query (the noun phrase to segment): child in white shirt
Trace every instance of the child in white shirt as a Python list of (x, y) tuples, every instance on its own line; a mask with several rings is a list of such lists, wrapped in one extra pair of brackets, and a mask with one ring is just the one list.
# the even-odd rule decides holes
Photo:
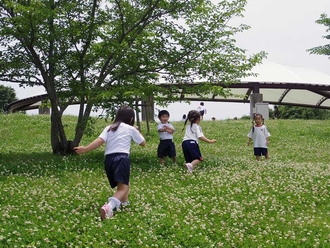
[[(195, 110), (191, 110), (188, 114), (187, 119), (185, 123), (186, 129), (182, 144), (182, 147), (186, 163), (185, 164), (186, 167), (188, 171), (188, 173), (192, 173), (195, 166), (200, 163), (203, 159), (199, 148), (198, 141), (201, 140), (208, 143), (215, 143), (216, 141), (215, 139), (211, 139), (211, 140), (205, 137), (201, 128), (199, 125), (201, 118), (199, 111)], [(186, 125), (186, 124), (189, 119), (190, 125)]]
[(129, 185), (130, 173), (130, 162), (129, 157), (131, 142), (132, 140), (141, 146), (143, 146), (147, 143), (142, 135), (134, 126), (135, 113), (134, 110), (126, 106), (124, 106), (118, 110), (113, 124), (105, 128), (98, 138), (97, 138), (87, 146), (80, 146), (73, 148), (77, 154), (82, 154), (88, 152), (97, 148), (106, 142), (105, 155), (105, 168), (109, 183), (112, 188), (117, 187), (117, 191), (112, 195), (114, 196), (108, 198), (108, 202), (103, 205), (100, 210), (101, 220), (113, 217), (115, 211), (119, 209), (120, 207), (128, 204)]
[(255, 125), (253, 125), (250, 131), (247, 136), (248, 136), (248, 144), (249, 146), (251, 142), (253, 139), (254, 147), (254, 155), (256, 156), (256, 160), (259, 161), (261, 156), (263, 155), (267, 159), (269, 159), (268, 149), (269, 141), (268, 136), (269, 138), (270, 134), (267, 129), (267, 128), (263, 123), (263, 118), (261, 114), (256, 114), (255, 113), (254, 118)]
[(161, 110), (158, 115), (159, 120), (162, 122), (158, 124), (157, 130), (159, 135), (160, 142), (158, 146), (157, 153), (158, 156), (160, 160), (160, 165), (164, 165), (165, 161), (165, 158), (168, 156), (172, 159), (173, 163), (176, 163), (176, 152), (175, 145), (173, 141), (173, 134), (175, 131), (173, 125), (168, 122), (170, 115), (168, 111), (166, 110)]

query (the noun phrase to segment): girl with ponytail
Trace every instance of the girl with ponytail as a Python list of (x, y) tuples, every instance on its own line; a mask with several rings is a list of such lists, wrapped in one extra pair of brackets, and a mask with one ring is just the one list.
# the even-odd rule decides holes
[[(201, 140), (208, 143), (214, 143), (217, 141), (214, 139), (209, 139), (205, 137), (201, 128), (199, 124), (201, 120), (201, 116), (198, 110), (191, 110), (188, 114), (187, 118), (184, 124), (186, 127), (185, 133), (182, 144), (182, 147), (185, 159), (185, 166), (187, 169), (188, 173), (192, 173), (195, 166), (200, 163), (203, 159), (199, 148), (198, 141)], [(186, 125), (189, 120), (190, 124)]]

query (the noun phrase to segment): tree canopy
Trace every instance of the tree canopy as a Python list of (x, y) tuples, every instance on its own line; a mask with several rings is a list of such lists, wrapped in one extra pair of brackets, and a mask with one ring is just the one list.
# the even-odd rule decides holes
[(3, 111), (6, 106), (10, 103), (17, 100), (16, 94), (14, 89), (10, 87), (7, 87), (3, 85), (0, 85), (0, 109)]
[[(250, 28), (243, 24), (236, 27), (228, 25), (231, 19), (242, 15), (246, 4), (246, 0), (221, 1), (217, 3), (207, 0), (92, 0), (66, 1), (51, 0), (19, 1), (5, 0), (0, 2), (0, 56), (0, 80), (32, 86), (43, 86), (48, 94), (51, 108), (51, 142), (54, 153), (66, 153), (72, 151), (72, 147), (80, 142), (93, 107), (112, 108), (125, 102), (132, 105), (135, 100), (152, 96), (156, 102), (172, 102), (179, 99), (176, 88), (161, 87), (161, 83), (173, 84), (178, 83), (185, 93), (225, 94), (216, 86), (218, 82), (225, 83), (237, 82), (239, 78), (249, 75), (251, 68), (262, 60), (264, 52), (247, 56), (245, 49), (235, 46), (234, 34)], [(80, 102), (76, 132), (72, 142), (68, 142), (62, 121), (62, 115), (66, 108), (74, 102)], [(189, 82), (205, 81), (194, 88), (187, 87)]]
[(330, 34), (328, 34), (330, 31), (330, 18), (324, 13), (325, 14), (321, 14), (320, 18), (315, 22), (318, 24), (319, 24), (323, 25), (327, 27), (326, 32), (327, 34), (322, 37), (327, 40), (328, 40), (329, 43), (324, 45), (315, 47), (307, 50), (308, 51), (312, 54), (322, 55), (326, 55), (330, 60)]

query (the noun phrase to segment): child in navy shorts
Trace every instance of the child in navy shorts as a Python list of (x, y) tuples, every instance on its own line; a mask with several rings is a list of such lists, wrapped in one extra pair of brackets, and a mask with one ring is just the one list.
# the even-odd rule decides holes
[(164, 165), (165, 161), (165, 159), (167, 156), (171, 158), (174, 164), (175, 162), (176, 164), (176, 151), (175, 146), (173, 140), (173, 134), (175, 130), (172, 124), (170, 124), (168, 120), (170, 115), (168, 111), (166, 110), (161, 110), (158, 115), (158, 117), (161, 123), (158, 124), (157, 129), (159, 136), (160, 142), (158, 146), (157, 154), (160, 160), (160, 165)]
[(100, 209), (101, 219), (102, 220), (113, 217), (116, 210), (128, 204), (129, 185), (130, 173), (130, 161), (129, 157), (131, 142), (133, 141), (143, 147), (146, 143), (144, 138), (137, 128), (134, 127), (135, 111), (129, 107), (123, 106), (118, 110), (113, 124), (104, 128), (103, 132), (92, 142), (88, 145), (75, 147), (74, 149), (77, 154), (82, 154), (95, 149), (105, 143), (106, 144), (105, 151), (105, 162), (104, 162), (106, 174), (111, 188), (117, 187), (116, 191)]
[[(184, 124), (186, 127), (185, 133), (182, 144), (182, 147), (185, 159), (185, 166), (187, 169), (188, 173), (192, 173), (195, 166), (200, 163), (203, 159), (199, 148), (198, 141), (201, 140), (208, 143), (214, 143), (217, 141), (214, 139), (209, 139), (205, 137), (201, 128), (199, 124), (201, 120), (201, 116), (198, 110), (191, 110), (188, 114), (187, 118)], [(188, 120), (191, 124), (186, 126)]]
[(268, 138), (270, 135), (266, 127), (263, 122), (263, 116), (260, 114), (256, 114), (255, 113), (254, 118), (255, 126), (254, 123), (250, 131), (247, 136), (248, 136), (248, 144), (249, 146), (251, 142), (253, 139), (254, 147), (254, 154), (256, 158), (257, 161), (259, 161), (262, 155), (263, 156), (268, 160), (269, 159), (268, 148), (269, 142), (269, 138)]

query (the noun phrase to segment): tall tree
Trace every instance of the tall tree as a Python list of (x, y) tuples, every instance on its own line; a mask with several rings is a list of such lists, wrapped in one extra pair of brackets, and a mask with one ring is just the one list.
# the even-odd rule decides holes
[[(51, 142), (54, 153), (65, 153), (80, 142), (93, 107), (110, 108), (125, 102), (132, 104), (134, 100), (153, 96), (156, 101), (167, 101), (172, 102), (179, 99), (177, 88), (183, 89), (186, 94), (200, 93), (222, 95), (226, 92), (217, 87), (218, 83), (232, 83), (249, 74), (250, 69), (264, 58), (263, 52), (250, 56), (245, 56), (245, 50), (236, 46), (233, 36), (249, 28), (245, 24), (234, 28), (227, 23), (234, 17), (241, 16), (247, 0), (222, 1), (218, 3), (208, 0), (83, 0), (76, 1), (58, 0), (0, 0), (0, 6), (0, 56), (0, 80), (32, 86), (36, 85), (43, 86), (48, 94), (51, 107)], [(76, 132), (72, 142), (68, 142), (62, 120), (63, 111), (74, 102), (80, 102)], [(201, 80), (205, 82), (193, 87), (187, 87), (188, 83)], [(172, 85), (180, 85), (168, 88), (162, 87), (159, 83), (166, 83)]]
[(16, 101), (17, 99), (15, 91), (12, 87), (7, 87), (3, 85), (0, 85), (0, 110), (3, 111), (6, 106), (10, 103)]
[[(308, 51), (311, 53), (309, 54), (325, 55), (330, 59), (330, 34), (327, 34), (323, 36), (323, 38), (328, 40), (329, 42), (329, 44), (324, 45), (315, 47), (307, 50)], [(328, 15), (324, 13), (325, 14), (321, 14), (320, 19), (317, 20), (316, 23), (319, 24), (323, 25), (327, 27), (326, 32), (326, 33), (330, 32), (330, 17), (326, 16)]]

